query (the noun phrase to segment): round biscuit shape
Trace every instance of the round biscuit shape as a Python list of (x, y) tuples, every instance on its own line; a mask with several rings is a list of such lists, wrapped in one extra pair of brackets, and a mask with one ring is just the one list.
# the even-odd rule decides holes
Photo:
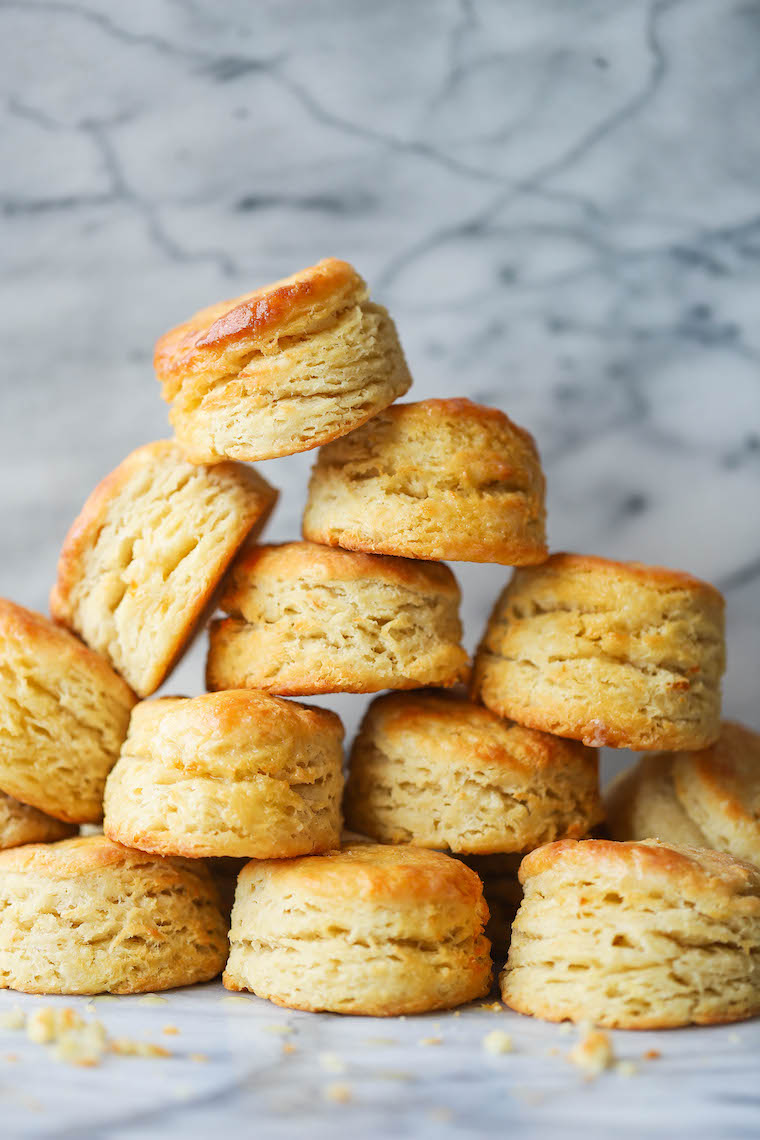
[(601, 818), (597, 753), (588, 747), (504, 721), (489, 710), (443, 692), (390, 693), (376, 698), (368, 708), (352, 749), (345, 798), (346, 825), (385, 843), (406, 843), (464, 854), (491, 854), (526, 851), (561, 837), (583, 837)]
[(366, 284), (348, 263), (331, 258), (248, 294), (207, 308), (163, 336), (157, 343), (154, 362), (178, 441), (193, 462), (212, 463), (225, 458), (253, 461), (307, 451), (357, 428), (408, 390), (412, 382), (395, 327), (386, 309), (369, 301)]
[(546, 558), (544, 493), (545, 485), (537, 449), (531, 436), (500, 411), (460, 399), (434, 399), (390, 407), (359, 429), (321, 449), (313, 469), (303, 521), (304, 538), (345, 549), (417, 558), (527, 565), (541, 562)]
[(374, 1016), (391, 1016), (449, 1008), (487, 994), (491, 979), (490, 946), (482, 931), (489, 915), (478, 876), (458, 861), (441, 853), (413, 848), (359, 844), (327, 855), (291, 860), (249, 863), (239, 876), (230, 935), (230, 955), (223, 981), (227, 989), (247, 989), (280, 1005), (299, 1009)]
[(227, 952), (226, 929), (215, 887), (203, 862), (174, 859), (163, 859), (130, 850), (101, 835), (17, 848), (0, 854), (0, 987), (38, 994), (124, 994), (167, 989), (210, 980), (222, 970)]
[(243, 542), (259, 533), (274, 506), (278, 494), (255, 470), (230, 462), (207, 468), (189, 463), (176, 443), (158, 440), (135, 450), (92, 492), (67, 535), (59, 560), (57, 582), (50, 599), (52, 617), (79, 635), (90, 647), (102, 654), (142, 698), (159, 688), (180, 657), (201, 620), (226, 569)]
[(146, 852), (190, 857), (287, 858), (338, 848), (341, 833), (342, 753), (343, 728), (337, 714), (253, 691), (227, 691), (190, 698), (165, 698), (139, 703), (133, 711), (128, 736), (106, 786), (104, 831), (111, 839)]
[(304, 695), (337, 692), (368, 692), (434, 685), (449, 686), (466, 677), (468, 657), (460, 643), (462, 632), (458, 614), (459, 589), (451, 571), (444, 565), (330, 549), (307, 541), (249, 548), (236, 561), (226, 581), (220, 604), (230, 616), (211, 624), (206, 679), (209, 690), (247, 687), (285, 695)]
[(603, 840), (562, 841), (539, 848), (524, 858), (518, 874), (525, 894), (513, 926), (508, 960), (500, 979), (503, 1001), (513, 1009), (549, 1020), (586, 1020), (612, 1028), (651, 1029), (735, 1021), (760, 1013), (760, 869), (720, 852), (651, 841), (619, 843)]
[(672, 750), (707, 747), (719, 735), (721, 699), (720, 681), (725, 665), (723, 597), (710, 585), (678, 571), (573, 554), (554, 554), (543, 566), (518, 570), (495, 604), (472, 668), (471, 695), (499, 714), (526, 726), (600, 746)]
[(101, 656), (46, 618), (9, 601), (0, 598), (0, 790), (30, 808), (26, 813), (6, 801), (3, 812), (9, 835), (24, 836), (19, 842), (62, 838), (67, 832), (39, 813), (65, 823), (97, 822), (101, 819), (105, 779), (116, 760), (137, 697)]

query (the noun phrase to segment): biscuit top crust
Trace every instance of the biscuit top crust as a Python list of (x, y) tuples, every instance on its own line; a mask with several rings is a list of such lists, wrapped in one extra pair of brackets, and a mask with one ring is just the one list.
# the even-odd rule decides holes
[(345, 732), (339, 716), (332, 711), (273, 696), (256, 690), (225, 690), (192, 698), (176, 697), (163, 697), (141, 702), (133, 710), (130, 726), (130, 738), (138, 731), (142, 734), (159, 730), (166, 741), (178, 741), (184, 732), (208, 744), (261, 747), (267, 737), (271, 737), (274, 745), (280, 747), (284, 745), (283, 733), (300, 734), (330, 734), (342, 741)]
[(6, 599), (0, 598), (0, 643), (7, 638), (26, 644), (31, 652), (41, 672), (54, 670), (55, 675), (61, 675), (72, 669), (89, 671), (99, 684), (115, 701), (130, 708), (136, 703), (137, 697), (127, 684), (100, 655), (86, 646), (75, 636), (43, 616)]
[(506, 430), (518, 436), (537, 453), (535, 442), (530, 432), (515, 423), (500, 409), (476, 403), (465, 397), (431, 398), (425, 400), (392, 405), (385, 410), (384, 414), (394, 419), (413, 418), (427, 418), (433, 424), (448, 421), (453, 427), (460, 423), (477, 423), (486, 430), (496, 433)]
[(222, 609), (235, 608), (253, 579), (266, 578), (292, 585), (298, 584), (315, 585), (333, 582), (356, 582), (379, 581), (425, 594), (435, 591), (459, 600), (460, 592), (454, 575), (444, 563), (390, 556), (353, 552), (305, 541), (295, 541), (291, 543), (248, 547), (234, 563), (220, 602)]
[(547, 872), (588, 876), (591, 881), (602, 878), (606, 881), (625, 883), (647, 893), (658, 886), (664, 886), (723, 896), (750, 896), (756, 901), (760, 911), (760, 869), (750, 863), (741, 861), (719, 851), (668, 844), (652, 839), (642, 841), (618, 842), (603, 840), (561, 840), (538, 848), (523, 859), (519, 872), (520, 882), (524, 884), (532, 877)]
[(438, 690), (407, 693), (388, 693), (377, 698), (368, 709), (365, 723), (386, 736), (402, 736), (407, 733), (430, 736), (430, 745), (450, 762), (452, 752), (456, 751), (457, 762), (477, 768), (484, 764), (497, 765), (526, 777), (539, 772), (550, 772), (571, 763), (596, 764), (597, 751), (573, 741), (523, 727), (461, 697)]
[(651, 566), (636, 562), (614, 561), (597, 556), (565, 552), (556, 552), (537, 568), (518, 571), (518, 573), (533, 576), (557, 573), (588, 573), (601, 574), (611, 579), (634, 582), (641, 586), (663, 591), (684, 590), (703, 595), (722, 608), (725, 604), (722, 594), (712, 585), (686, 572), (659, 566)]
[(284, 860), (250, 861), (242, 871), (239, 882), (243, 884), (256, 880), (276, 881), (278, 889), (305, 891), (310, 897), (317, 896), (327, 900), (362, 901), (380, 904), (432, 904), (439, 906), (456, 903), (478, 907), (482, 902), (482, 884), (477, 874), (464, 864), (440, 852), (407, 846), (370, 844), (347, 845), (334, 853)]
[(181, 866), (183, 870), (194, 872), (201, 879), (205, 879), (208, 873), (203, 862), (196, 865), (191, 861), (166, 859), (129, 848), (100, 835), (68, 839), (49, 844), (31, 844), (0, 852), (0, 874), (4, 872), (30, 873), (50, 878), (67, 879), (119, 868), (136, 869), (153, 865), (156, 869), (163, 865), (170, 868)]
[[(89, 547), (94, 545), (102, 528), (110, 502), (128, 482), (143, 469), (155, 463), (186, 465), (189, 472), (198, 466), (189, 463), (179, 445), (174, 440), (159, 440), (142, 445), (132, 452), (94, 488), (68, 531), (59, 557), (57, 581), (50, 594), (50, 609), (54, 620), (69, 623), (73, 618), (70, 593), (80, 580), (80, 560)], [(262, 515), (275, 504), (278, 493), (256, 470), (243, 464), (227, 461), (206, 469), (211, 480), (234, 480), (259, 500), (256, 505)]]
[(290, 276), (238, 297), (202, 309), (187, 321), (163, 335), (156, 344), (154, 364), (158, 376), (166, 387), (165, 393), (170, 398), (176, 393), (181, 377), (201, 366), (208, 355), (221, 354), (237, 346), (249, 353), (277, 351), (279, 339), (312, 333), (334, 321), (342, 312), (367, 299), (368, 293), (365, 282), (348, 262), (333, 258), (327, 258)]

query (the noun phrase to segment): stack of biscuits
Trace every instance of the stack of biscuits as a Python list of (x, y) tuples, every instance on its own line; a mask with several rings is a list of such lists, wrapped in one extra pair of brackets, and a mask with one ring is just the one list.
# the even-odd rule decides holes
[[(760, 736), (720, 719), (724, 662), (723, 599), (713, 587), (682, 572), (546, 549), (543, 472), (533, 438), (500, 411), (456, 398), (396, 404), (412, 383), (393, 322), (349, 264), (331, 258), (282, 281), (202, 311), (160, 339), (154, 360), (176, 437), (135, 450), (92, 492), (64, 542), (48, 619), (5, 600), (0, 607), (0, 986), (35, 993), (133, 993), (205, 982), (223, 971), (224, 985), (297, 1009), (384, 1016), (448, 1008), (488, 994), (498, 961), (503, 1001), (523, 1014), (633, 1028), (734, 1020), (760, 1011)], [(264, 546), (259, 541), (278, 494), (250, 463), (318, 448), (299, 540)], [(472, 664), (461, 644), (460, 589), (448, 563), (472, 561), (516, 568), (495, 605)], [(208, 626), (206, 694), (155, 697), (196, 633)], [(334, 712), (290, 699), (334, 693), (373, 694), (343, 773), (343, 726)], [(599, 787), (598, 750), (601, 745), (647, 753), (609, 792), (606, 814)]]

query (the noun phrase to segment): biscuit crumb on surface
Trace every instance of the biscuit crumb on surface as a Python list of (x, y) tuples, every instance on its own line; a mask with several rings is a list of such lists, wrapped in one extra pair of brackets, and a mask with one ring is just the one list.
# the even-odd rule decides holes
[(657, 1049), (652, 1048), (646, 1051), (643, 1055), (643, 1059), (648, 1060), (652, 1060), (661, 1058), (661, 1052)]
[(26, 1021), (26, 1016), (20, 1007), (16, 1006), (8, 1011), (0, 1014), (0, 1028), (11, 1030), (19, 1030), (25, 1027)]
[(164, 1026), (162, 1030), (163, 1034), (171, 1036), (180, 1034), (179, 1028), (175, 1025), (169, 1024)]
[(502, 1003), (497, 1001), (491, 1002), (481, 1003), (479, 1007), (485, 1011), (503, 1013), (504, 1011), (504, 1007)]
[(491, 1054), (496, 1055), (504, 1054), (512, 1051), (513, 1045), (511, 1036), (502, 1030), (493, 1030), (485, 1035), (482, 1040), (482, 1046), (485, 1051)]
[(421, 1038), (418, 1043), (419, 1045), (424, 1046), (434, 1046), (442, 1044), (442, 1037), (437, 1037), (431, 1036), (429, 1037)]
[(583, 1035), (567, 1055), (567, 1059), (585, 1072), (591, 1080), (614, 1064), (614, 1055), (609, 1035), (599, 1030), (591, 1028), (583, 1031)]
[(328, 1101), (343, 1104), (352, 1101), (352, 1093), (350, 1088), (347, 1084), (339, 1082), (333, 1082), (326, 1087), (324, 1091), (324, 1098)]
[(144, 995), (138, 999), (138, 1004), (142, 1005), (155, 1006), (166, 1004), (168, 1003), (168, 999), (156, 994), (150, 993)]
[(326, 1071), (337, 1074), (345, 1073), (347, 1069), (346, 1063), (337, 1053), (331, 1052), (322, 1052), (317, 1055), (317, 1060), (321, 1068)]

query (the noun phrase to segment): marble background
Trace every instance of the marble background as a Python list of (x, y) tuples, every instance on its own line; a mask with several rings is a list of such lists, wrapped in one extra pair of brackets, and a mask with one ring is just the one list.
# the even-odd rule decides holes
[[(61, 540), (88, 491), (134, 446), (167, 433), (166, 413), (150, 363), (157, 335), (204, 304), (240, 292), (331, 254), (352, 260), (396, 317), (416, 382), (411, 396), (462, 395), (500, 406), (537, 436), (547, 473), (551, 546), (664, 563), (706, 576), (727, 592), (729, 647), (725, 709), (758, 728), (757, 644), (760, 631), (760, 163), (760, 4), (755, 0), (384, 0), (258, 0), (133, 0), (129, 3), (1, 0), (2, 344), (0, 443), (0, 593), (44, 610)], [(283, 496), (269, 535), (280, 540), (296, 536), (311, 457), (304, 455), (262, 465)], [(674, 1044), (675, 1068), (660, 1087), (685, 1089), (679, 1122), (716, 1120), (732, 1060), (719, 1061), (710, 1098)], [(506, 575), (502, 568), (458, 565), (471, 646)], [(621, 1098), (620, 1081), (566, 1111), (582, 1130), (593, 1102), (601, 1128)], [(172, 690), (200, 691), (202, 655), (199, 647), (171, 679)], [(402, 1094), (394, 1136), (428, 1134)], [(266, 1117), (271, 1135), (284, 1136), (309, 1106)], [(742, 1067), (731, 1071), (731, 1136), (746, 1127), (734, 1092)], [(220, 1061), (240, 1067), (239, 1041), (221, 1034)], [(18, 1124), (19, 1135), (58, 1135), (49, 1122)], [(361, 699), (333, 701), (351, 726), (361, 710)], [(474, 1129), (479, 1091), (460, 1126)], [(530, 1127), (513, 1102), (503, 1119)], [(484, 1131), (495, 1122), (493, 1106), (480, 1112)], [(82, 1129), (81, 1104), (66, 1127)]]

